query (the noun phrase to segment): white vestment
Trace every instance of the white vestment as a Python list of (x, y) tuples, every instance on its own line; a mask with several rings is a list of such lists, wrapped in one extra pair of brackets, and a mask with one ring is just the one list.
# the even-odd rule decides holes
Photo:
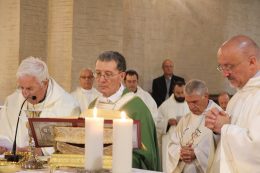
[(173, 118), (176, 119), (180, 119), (178, 118), (185, 115), (190, 111), (186, 101), (185, 101), (182, 103), (177, 102), (174, 97), (174, 94), (172, 94), (170, 98), (163, 102), (158, 109), (157, 129), (157, 132), (160, 134), (166, 134), (166, 131), (168, 124), (169, 119)]
[[(231, 117), (231, 124), (227, 124), (222, 127), (221, 132), (221, 138), (220, 142), (218, 146), (218, 154), (220, 154), (220, 173), (253, 173), (260, 172), (260, 77), (258, 71), (258, 76), (250, 79), (245, 86), (236, 93), (229, 102), (227, 108), (227, 112)], [(212, 169), (212, 172), (218, 172), (218, 169)], [(217, 164), (219, 164), (219, 160), (215, 159)]]
[[(48, 87), (46, 96), (44, 100), (40, 103), (33, 105), (26, 101), (23, 107), (23, 110), (42, 110), (40, 117), (50, 117), (73, 116), (78, 116), (80, 113), (80, 109), (78, 104), (75, 99), (57, 84), (53, 79), (49, 79)], [(25, 99), (20, 91), (16, 89), (16, 91), (7, 97), (4, 107), (1, 111), (0, 126), (0, 138), (3, 137), (8, 139), (13, 142), (15, 134), (16, 125), (20, 108)], [(18, 126), (17, 139), (17, 147), (23, 147), (28, 146), (29, 137), (28, 134), (28, 130), (26, 126), (28, 120), (24, 111), (21, 112), (20, 121)], [(47, 150), (45, 154), (50, 153)]]
[[(212, 131), (204, 126), (205, 122), (205, 114), (196, 115), (191, 112), (182, 118), (176, 127), (171, 137), (169, 144), (167, 146), (168, 152), (166, 159), (166, 172), (169, 173), (203, 173), (207, 172), (208, 167), (210, 166), (213, 160), (215, 148), (214, 142), (213, 135)], [(186, 164), (186, 163), (180, 160), (180, 154), (181, 146), (189, 145), (187, 144), (192, 144), (196, 157), (190, 164)], [(207, 107), (204, 112), (216, 106), (219, 110), (222, 110), (218, 105), (211, 100), (210, 99)]]
[(100, 93), (94, 88), (93, 87), (89, 90), (84, 89), (80, 87), (78, 87), (78, 88), (71, 93), (71, 94), (78, 102), (80, 106), (81, 112), (83, 112), (88, 108), (89, 104), (99, 96), (101, 96), (101, 93)]
[(172, 94), (171, 97), (170, 97), (162, 103), (158, 109), (157, 128), (156, 126), (157, 130), (158, 143), (160, 148), (162, 164), (163, 171), (167, 170), (166, 169), (166, 164), (167, 146), (170, 140), (170, 136), (171, 136), (175, 128), (174, 127), (176, 126), (172, 126), (167, 133), (166, 135), (166, 132), (167, 128), (169, 119), (174, 118), (174, 119), (178, 119), (183, 116), (190, 112), (189, 108), (186, 101), (185, 101), (182, 103), (177, 102), (174, 97), (174, 94)]
[(149, 93), (141, 88), (142, 87), (137, 86), (137, 92), (134, 94), (140, 97), (144, 102), (149, 109), (152, 115), (153, 119), (155, 123), (155, 126), (157, 121), (158, 116), (158, 112), (157, 105), (155, 101)]

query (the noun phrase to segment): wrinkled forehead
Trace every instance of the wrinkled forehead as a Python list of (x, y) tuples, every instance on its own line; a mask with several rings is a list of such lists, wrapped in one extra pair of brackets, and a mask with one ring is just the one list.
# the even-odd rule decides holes
[(83, 76), (92, 76), (93, 74), (91, 70), (85, 70), (83, 71), (82, 71), (80, 75)]
[(256, 56), (257, 53), (259, 48), (255, 42), (249, 38), (244, 36), (237, 36), (239, 37), (234, 37), (234, 38), (228, 41), (224, 42), (218, 51), (218, 61), (241, 61), (251, 56)]
[(38, 79), (34, 76), (26, 75), (24, 76), (22, 76), (17, 79), (17, 83), (19, 87), (29, 88), (29, 87), (41, 85), (41, 84)]
[(168, 66), (173, 66), (173, 62), (169, 60), (165, 60), (162, 65), (163, 67)]
[(202, 99), (202, 96), (200, 95), (198, 95), (194, 93), (192, 94), (188, 95), (190, 94), (185, 94), (185, 99), (190, 102), (198, 101)]
[(239, 62), (243, 60), (245, 57), (241, 49), (235, 48), (236, 47), (232, 47), (228, 46), (230, 47), (222, 47), (218, 50), (217, 57), (218, 64), (224, 64), (222, 65), (229, 64), (234, 64)]

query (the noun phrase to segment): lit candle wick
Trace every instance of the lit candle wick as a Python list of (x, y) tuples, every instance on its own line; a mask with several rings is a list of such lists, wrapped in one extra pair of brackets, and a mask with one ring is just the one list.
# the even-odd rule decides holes
[(121, 112), (121, 120), (125, 121), (126, 119), (126, 114), (123, 110), (123, 112)]
[(95, 106), (93, 112), (93, 117), (96, 118), (97, 118), (97, 108)]

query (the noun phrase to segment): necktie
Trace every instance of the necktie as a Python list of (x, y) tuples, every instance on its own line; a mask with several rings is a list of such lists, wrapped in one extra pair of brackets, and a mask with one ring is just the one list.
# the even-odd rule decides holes
[(168, 78), (166, 80), (167, 91), (165, 99), (169, 98), (169, 92), (170, 88), (171, 80), (172, 79)]

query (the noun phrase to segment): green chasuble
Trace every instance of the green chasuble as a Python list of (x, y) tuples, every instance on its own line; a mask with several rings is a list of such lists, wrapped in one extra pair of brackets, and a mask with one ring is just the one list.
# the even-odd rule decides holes
[[(134, 120), (139, 120), (141, 124), (141, 136), (142, 148), (140, 149), (133, 149), (133, 157), (132, 164), (133, 168), (137, 168), (142, 169), (159, 171), (161, 170), (159, 154), (158, 146), (157, 141), (156, 130), (154, 122), (151, 113), (148, 108), (145, 104), (139, 97), (135, 96), (133, 98), (128, 101), (120, 108), (119, 107), (119, 111), (125, 111), (129, 117), (133, 119)], [(97, 99), (90, 104), (89, 108), (93, 108), (96, 103)], [(127, 93), (129, 92), (126, 88), (123, 93), (122, 97)], [(123, 155), (122, 158), (123, 160)]]

